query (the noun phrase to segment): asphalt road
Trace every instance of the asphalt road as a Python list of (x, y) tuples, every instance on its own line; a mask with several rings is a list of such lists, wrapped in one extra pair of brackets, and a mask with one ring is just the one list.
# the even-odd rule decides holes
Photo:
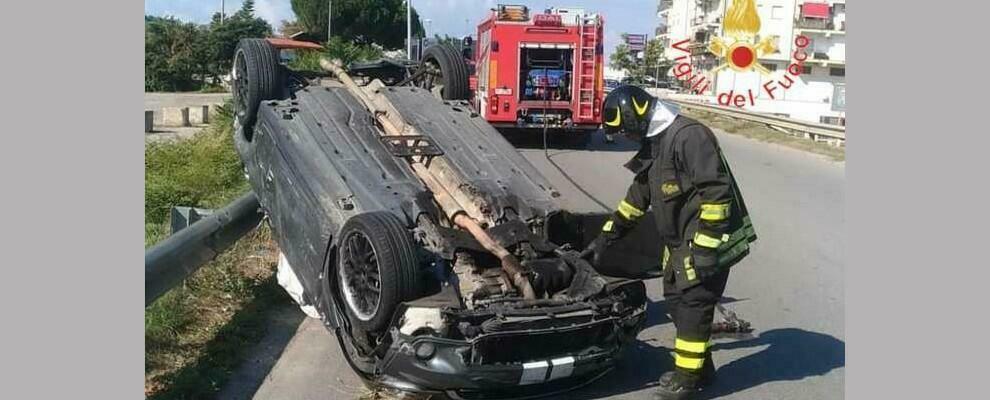
[[(750, 337), (721, 338), (716, 341), (714, 357), (719, 370), (719, 379), (704, 398), (741, 399), (840, 399), (844, 397), (844, 197), (844, 164), (792, 149), (719, 133), (721, 144), (740, 185), (759, 237), (750, 256), (734, 268), (723, 300), (727, 307), (752, 323), (756, 330)], [(353, 400), (367, 391), (342, 359), (336, 340), (315, 320), (303, 318), (298, 310), (287, 308), (251, 361), (236, 372), (233, 382), (224, 389), (221, 398)], [(628, 143), (605, 145), (597, 136), (586, 149), (550, 149), (552, 163), (547, 161), (537, 141), (520, 142), (521, 152), (558, 187), (564, 207), (577, 210), (597, 210), (618, 203), (632, 177), (620, 166), (633, 154)], [(669, 355), (675, 329), (666, 316), (659, 281), (647, 282), (651, 302), (647, 329), (640, 334), (637, 346), (629, 349), (617, 369), (594, 384), (559, 398), (576, 399), (652, 399), (652, 387), (661, 374), (673, 367)]]

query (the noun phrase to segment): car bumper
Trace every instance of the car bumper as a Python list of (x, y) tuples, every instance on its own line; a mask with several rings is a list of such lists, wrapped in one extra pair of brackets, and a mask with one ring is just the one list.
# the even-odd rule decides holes
[[(410, 392), (444, 393), (455, 398), (470, 398), (475, 394), (483, 394), (484, 398), (521, 398), (570, 390), (587, 384), (611, 370), (625, 345), (634, 340), (645, 319), (645, 309), (640, 309), (626, 317), (604, 320), (564, 330), (552, 329), (522, 333), (496, 333), (468, 341), (453, 340), (426, 336), (406, 336), (400, 334), (385, 357), (379, 384)], [(596, 337), (593, 342), (581, 343), (578, 348), (556, 354), (535, 354), (548, 343), (544, 339), (559, 341), (567, 337)], [(493, 362), (477, 362), (473, 353), (481, 351), (482, 347), (495, 348), (536, 356)]]

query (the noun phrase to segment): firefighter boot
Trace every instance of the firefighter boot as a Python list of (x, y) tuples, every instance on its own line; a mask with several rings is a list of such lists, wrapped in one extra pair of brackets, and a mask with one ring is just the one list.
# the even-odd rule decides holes
[(685, 372), (679, 368), (666, 373), (660, 378), (657, 393), (657, 397), (661, 400), (684, 400), (691, 399), (695, 393), (706, 387), (714, 383), (716, 370), (710, 352), (708, 352), (700, 373)]
[(676, 369), (662, 375), (657, 386), (656, 398), (660, 400), (689, 400), (694, 399), (702, 387), (702, 378), (700, 374), (696, 373), (686, 372), (680, 369)]

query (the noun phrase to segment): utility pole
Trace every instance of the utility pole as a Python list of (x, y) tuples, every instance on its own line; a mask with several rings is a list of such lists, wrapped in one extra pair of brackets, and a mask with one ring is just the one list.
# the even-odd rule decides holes
[(223, 21), (225, 18), (225, 0), (221, 0), (220, 14), (221, 14), (220, 23), (221, 27), (223, 25)]
[(328, 0), (328, 26), (327, 39), (328, 43), (331, 39), (332, 31), (332, 0)]
[(411, 7), (411, 0), (406, 0), (407, 27), (407, 58), (412, 60), (412, 30)]

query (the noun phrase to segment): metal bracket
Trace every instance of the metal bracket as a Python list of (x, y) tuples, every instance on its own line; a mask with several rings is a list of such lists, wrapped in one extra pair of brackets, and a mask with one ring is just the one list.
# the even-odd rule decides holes
[(435, 156), (444, 155), (443, 151), (434, 143), (430, 137), (423, 135), (384, 135), (379, 137), (384, 146), (394, 155), (400, 157), (427, 156)]
[(196, 208), (192, 207), (177, 206), (172, 208), (170, 213), (171, 227), (171, 234), (174, 234), (183, 229), (204, 218), (214, 214), (215, 210), (211, 209)]

